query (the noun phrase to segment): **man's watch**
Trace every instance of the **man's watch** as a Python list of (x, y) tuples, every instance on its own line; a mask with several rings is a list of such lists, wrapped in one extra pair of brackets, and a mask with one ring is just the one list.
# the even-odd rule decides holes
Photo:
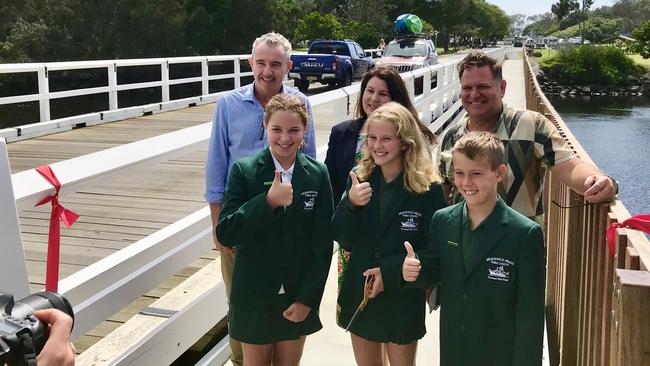
[(614, 188), (615, 194), (618, 194), (619, 192), (619, 185), (616, 179), (609, 175), (606, 176), (612, 181)]

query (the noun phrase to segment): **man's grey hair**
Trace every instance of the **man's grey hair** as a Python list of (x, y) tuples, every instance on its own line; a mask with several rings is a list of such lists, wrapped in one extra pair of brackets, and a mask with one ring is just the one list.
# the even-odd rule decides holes
[(271, 47), (275, 47), (280, 46), (285, 50), (286, 57), (289, 61), (292, 48), (291, 43), (282, 35), (278, 33), (274, 32), (269, 32), (258, 37), (254, 42), (252, 48), (252, 56), (254, 57), (255, 50), (257, 46), (263, 43)]

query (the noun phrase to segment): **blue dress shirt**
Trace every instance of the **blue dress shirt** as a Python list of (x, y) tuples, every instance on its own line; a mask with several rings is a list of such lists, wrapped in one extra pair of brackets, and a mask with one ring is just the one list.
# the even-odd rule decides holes
[[(206, 189), (204, 197), (208, 203), (222, 203), (225, 192), (227, 178), (231, 168), (235, 161), (260, 151), (267, 146), (266, 134), (263, 125), (263, 119), (264, 109), (254, 95), (253, 83), (227, 93), (218, 99), (215, 111), (209, 148), (205, 169)], [(298, 95), (304, 99), (308, 110), (308, 122), (304, 153), (316, 159), (315, 134), (311, 106), (307, 97), (295, 89), (283, 85), (282, 93)]]

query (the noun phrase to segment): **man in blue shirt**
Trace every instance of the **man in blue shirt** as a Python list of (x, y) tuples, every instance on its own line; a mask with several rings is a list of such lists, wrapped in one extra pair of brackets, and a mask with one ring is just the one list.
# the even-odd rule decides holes
[[(217, 101), (205, 171), (206, 181), (205, 197), (210, 206), (213, 229), (213, 238), (216, 248), (220, 253), (222, 275), (228, 296), (231, 288), (234, 259), (234, 250), (222, 246), (214, 235), (220, 213), (228, 175), (234, 162), (259, 151), (267, 146), (263, 124), (263, 115), (266, 104), (275, 95), (280, 93), (297, 94), (305, 100), (309, 114), (305, 150), (306, 155), (316, 158), (315, 135), (311, 107), (307, 98), (297, 90), (283, 85), (283, 80), (293, 65), (290, 59), (291, 44), (283, 35), (271, 32), (261, 36), (253, 42), (252, 53), (248, 60), (253, 72), (254, 79), (253, 83), (234, 90), (224, 95)], [(239, 366), (243, 365), (243, 357), (240, 343), (231, 339), (231, 359), (234, 365)]]

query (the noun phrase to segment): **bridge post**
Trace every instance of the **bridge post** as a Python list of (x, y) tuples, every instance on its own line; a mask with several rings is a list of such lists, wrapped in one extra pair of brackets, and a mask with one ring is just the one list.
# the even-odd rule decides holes
[(116, 63), (111, 64), (113, 65), (107, 67), (108, 76), (109, 96), (109, 110), (118, 110), (118, 102), (117, 79), (117, 67)]
[(6, 146), (5, 138), (0, 138), (0, 227), (2, 251), (0, 258), (0, 291), (12, 294), (18, 299), (25, 297), (30, 293), (26, 264), (24, 255), (21, 235), (11, 177), (11, 173)]
[(169, 91), (170, 87), (169, 80), (169, 61), (165, 59), (165, 60), (161, 62), (160, 67), (161, 65), (161, 70), (162, 92), (162, 102), (168, 102), (170, 99)]
[(204, 96), (209, 94), (209, 79), (208, 81), (209, 74), (208, 61), (206, 57), (205, 59), (201, 60), (201, 64), (202, 86), (202, 95), (205, 95)]
[(234, 79), (234, 89), (240, 88), (241, 84), (241, 72), (240, 63), (241, 61), (239, 57), (232, 61), (234, 62), (233, 72), (235, 76)]
[(612, 319), (615, 336), (613, 354), (617, 356), (612, 365), (639, 366), (650, 364), (650, 327), (650, 317), (648, 317), (648, 309), (650, 309), (650, 272), (616, 269), (616, 282), (614, 296), (614, 310)]
[(43, 65), (43, 67), (38, 69), (37, 73), (38, 77), (39, 102), (40, 118), (40, 122), (46, 122), (50, 120), (50, 108), (49, 87), (47, 66)]

